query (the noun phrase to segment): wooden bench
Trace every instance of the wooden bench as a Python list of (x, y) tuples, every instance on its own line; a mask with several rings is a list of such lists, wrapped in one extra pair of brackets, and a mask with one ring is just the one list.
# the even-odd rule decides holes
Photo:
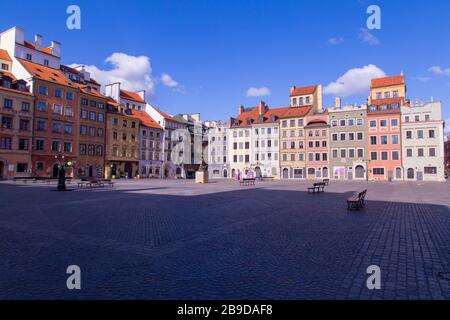
[(318, 183), (314, 183), (313, 186), (308, 188), (308, 193), (317, 193), (324, 192), (324, 187), (325, 189), (326, 184), (322, 182)]
[(323, 179), (323, 184), (324, 182), (326, 186), (329, 186), (330, 180), (331, 179)]
[(364, 190), (364, 191), (354, 195), (347, 199), (348, 209), (349, 210), (359, 210), (365, 207), (365, 199), (367, 191), (368, 190)]
[(252, 178), (244, 178), (244, 179), (240, 181), (240, 185), (247, 186), (255, 185), (256, 179)]

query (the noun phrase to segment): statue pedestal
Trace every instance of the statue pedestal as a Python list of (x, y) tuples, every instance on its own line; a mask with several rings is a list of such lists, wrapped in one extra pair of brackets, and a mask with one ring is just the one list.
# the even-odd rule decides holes
[(209, 182), (209, 175), (207, 171), (197, 171), (195, 175), (195, 182), (197, 183), (204, 184)]

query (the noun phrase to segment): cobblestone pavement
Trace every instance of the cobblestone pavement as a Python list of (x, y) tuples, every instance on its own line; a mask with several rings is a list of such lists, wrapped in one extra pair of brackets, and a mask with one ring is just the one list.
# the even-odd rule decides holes
[[(310, 182), (279, 181), (259, 183), (254, 187), (241, 187), (234, 181), (219, 181), (205, 185), (196, 185), (191, 181), (120, 181), (114, 190), (88, 190), (56, 193), (53, 186), (29, 184), (0, 183), (0, 299), (450, 299), (450, 183), (412, 183), (332, 182), (324, 194), (307, 195), (306, 190)], [(347, 212), (346, 200), (351, 194), (368, 188), (368, 205), (362, 212)], [(82, 290), (70, 292), (66, 287), (66, 267), (75, 264), (81, 267)], [(382, 290), (369, 291), (366, 286), (367, 268), (370, 264), (381, 267)]]

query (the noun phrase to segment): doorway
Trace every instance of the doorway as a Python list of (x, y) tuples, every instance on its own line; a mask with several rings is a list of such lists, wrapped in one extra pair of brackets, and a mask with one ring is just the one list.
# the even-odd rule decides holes
[(410, 168), (407, 170), (407, 177), (409, 180), (413, 180), (414, 178), (414, 169)]
[(284, 170), (283, 168), (283, 179), (289, 179), (289, 171), (286, 167)]
[(223, 177), (226, 178), (228, 177), (228, 174), (226, 169), (224, 169), (223, 173)]
[(4, 169), (5, 167), (4, 162), (0, 161), (0, 180), (4, 178)]
[(89, 166), (88, 173), (89, 178), (92, 178), (93, 176), (93, 166)]
[(126, 178), (131, 178), (133, 177), (132, 168), (132, 164), (128, 163), (126, 163), (124, 167), (124, 171), (125, 171)]

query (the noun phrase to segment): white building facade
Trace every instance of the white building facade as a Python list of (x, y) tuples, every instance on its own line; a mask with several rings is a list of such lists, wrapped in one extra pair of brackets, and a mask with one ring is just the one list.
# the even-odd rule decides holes
[(444, 174), (444, 122), (442, 118), (440, 102), (431, 102), (429, 103), (417, 103), (411, 107), (407, 106), (402, 106), (402, 145), (404, 176), (405, 181), (445, 181)]
[(213, 121), (205, 123), (208, 128), (208, 158), (207, 160), (209, 176), (211, 178), (230, 178), (231, 174), (230, 167), (229, 146), (228, 140), (229, 140), (230, 125), (230, 121)]

